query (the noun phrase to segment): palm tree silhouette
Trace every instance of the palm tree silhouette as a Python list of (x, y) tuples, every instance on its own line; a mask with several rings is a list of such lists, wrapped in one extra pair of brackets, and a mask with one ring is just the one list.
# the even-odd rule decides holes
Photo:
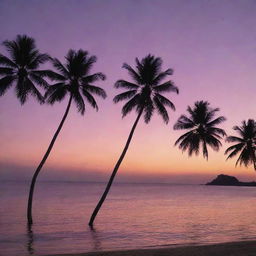
[(174, 126), (174, 130), (190, 130), (178, 138), (174, 145), (179, 145), (179, 147), (183, 152), (187, 150), (190, 157), (194, 152), (197, 156), (199, 154), (200, 146), (201, 145), (203, 152), (203, 157), (208, 158), (208, 152), (207, 145), (209, 145), (213, 150), (218, 151), (221, 145), (220, 139), (226, 135), (225, 130), (215, 127), (215, 126), (221, 123), (227, 119), (222, 116), (218, 117), (214, 119), (215, 115), (219, 110), (219, 108), (212, 109), (207, 101), (197, 101), (192, 109), (189, 105), (187, 109), (189, 116), (181, 115), (178, 120)]
[(41, 94), (35, 85), (38, 85), (45, 89), (49, 88), (48, 87), (48, 82), (43, 78), (47, 75), (47, 71), (38, 70), (39, 66), (49, 60), (49, 56), (46, 54), (42, 54), (37, 50), (34, 39), (25, 35), (17, 35), (16, 39), (12, 41), (7, 40), (3, 42), (3, 44), (9, 53), (10, 57), (7, 57), (1, 54), (0, 55), (0, 75), (3, 76), (0, 80), (0, 96), (4, 95), (7, 90), (14, 84), (16, 85), (15, 90), (18, 98), (21, 104), (25, 103), (29, 94), (34, 95), (41, 105), (44, 101), (44, 98)]
[(240, 165), (245, 165), (246, 167), (251, 164), (255, 165), (254, 166), (255, 171), (256, 169), (256, 151), (255, 153), (256, 147), (256, 124), (254, 120), (250, 118), (247, 122), (245, 121), (242, 122), (242, 126), (234, 126), (233, 129), (234, 130), (238, 133), (240, 137), (232, 136), (228, 136), (226, 140), (227, 142), (231, 142), (236, 143), (236, 144), (229, 147), (225, 152), (225, 154), (229, 154), (227, 158), (227, 159), (232, 158), (238, 154), (239, 152), (240, 154), (236, 162), (236, 167), (238, 163)]
[(114, 103), (118, 103), (119, 101), (128, 100), (122, 108), (122, 115), (123, 117), (133, 110), (137, 112), (137, 117), (133, 125), (127, 141), (121, 155), (116, 164), (104, 192), (92, 214), (88, 225), (92, 228), (96, 216), (106, 198), (119, 167), (127, 151), (132, 138), (133, 134), (141, 116), (144, 114), (144, 119), (147, 124), (149, 122), (155, 109), (162, 117), (165, 123), (168, 123), (169, 119), (168, 113), (165, 107), (169, 107), (175, 111), (175, 105), (168, 99), (161, 95), (161, 93), (168, 92), (174, 92), (178, 93), (178, 88), (174, 85), (172, 81), (161, 83), (168, 75), (172, 75), (173, 71), (171, 68), (163, 72), (161, 70), (162, 62), (161, 58), (155, 57), (149, 54), (149, 55), (142, 59), (141, 61), (137, 58), (135, 59), (136, 63), (136, 71), (129, 65), (125, 63), (123, 66), (128, 72), (134, 81), (134, 83), (123, 80), (119, 80), (115, 83), (115, 87), (126, 89), (127, 91), (117, 95), (113, 98)]
[(32, 205), (34, 186), (38, 175), (48, 157), (68, 114), (72, 101), (75, 101), (78, 111), (83, 115), (85, 111), (85, 106), (84, 99), (94, 108), (98, 110), (97, 104), (92, 94), (98, 95), (103, 98), (106, 98), (106, 92), (101, 88), (91, 84), (97, 81), (105, 79), (105, 74), (99, 73), (89, 74), (92, 67), (96, 60), (96, 56), (89, 56), (88, 52), (81, 50), (75, 51), (70, 49), (66, 57), (66, 64), (62, 64), (57, 58), (52, 59), (52, 63), (59, 73), (53, 72), (55, 71), (48, 72), (48, 76), (52, 79), (58, 82), (50, 86), (46, 92), (45, 97), (49, 104), (53, 104), (57, 101), (62, 101), (68, 93), (69, 95), (69, 99), (67, 107), (63, 117), (55, 133), (47, 150), (35, 172), (32, 179), (30, 188), (27, 212), (27, 217), (29, 226), (33, 223), (32, 216)]

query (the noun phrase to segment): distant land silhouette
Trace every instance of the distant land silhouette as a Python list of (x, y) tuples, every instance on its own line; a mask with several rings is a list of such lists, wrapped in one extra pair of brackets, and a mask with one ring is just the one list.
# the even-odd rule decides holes
[(249, 182), (243, 182), (239, 181), (236, 177), (222, 174), (221, 174), (216, 177), (218, 178), (216, 178), (210, 182), (206, 183), (206, 185), (212, 185), (229, 186), (256, 186), (256, 182), (255, 181)]

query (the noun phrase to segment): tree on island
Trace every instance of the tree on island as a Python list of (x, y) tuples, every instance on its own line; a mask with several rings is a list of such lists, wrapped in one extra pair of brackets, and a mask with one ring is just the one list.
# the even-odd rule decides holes
[(247, 167), (252, 164), (253, 165), (255, 170), (256, 170), (256, 151), (255, 153), (256, 147), (256, 124), (254, 120), (250, 118), (247, 122), (245, 121), (242, 122), (242, 126), (234, 126), (233, 129), (234, 130), (238, 133), (240, 137), (234, 136), (228, 136), (226, 140), (228, 142), (235, 143), (235, 145), (230, 146), (225, 152), (225, 154), (229, 154), (227, 158), (227, 159), (232, 158), (238, 154), (239, 152), (240, 154), (235, 165), (244, 165)]
[(59, 73), (53, 72), (55, 71), (48, 72), (48, 76), (53, 80), (57, 81), (56, 83), (50, 86), (46, 92), (45, 97), (48, 103), (51, 104), (62, 101), (66, 95), (69, 95), (68, 104), (63, 117), (55, 133), (47, 150), (35, 172), (31, 181), (28, 204), (27, 211), (27, 217), (29, 226), (33, 223), (32, 216), (32, 204), (34, 188), (37, 177), (44, 164), (48, 157), (60, 131), (64, 123), (69, 112), (72, 101), (74, 101), (79, 112), (83, 115), (85, 111), (85, 106), (84, 99), (94, 108), (98, 110), (97, 104), (92, 94), (94, 94), (103, 98), (106, 98), (106, 92), (101, 88), (91, 84), (97, 81), (105, 79), (105, 75), (101, 73), (90, 74), (90, 71), (93, 65), (97, 60), (95, 56), (89, 56), (87, 52), (80, 49), (81, 50), (76, 51), (70, 49), (66, 57), (66, 64), (62, 64), (57, 58), (51, 59), (54, 66)]
[(0, 80), (0, 96), (4, 95), (7, 90), (12, 86), (15, 85), (15, 89), (17, 97), (22, 105), (26, 102), (29, 94), (34, 96), (40, 104), (44, 103), (44, 98), (39, 90), (38, 91), (37, 85), (44, 89), (48, 89), (48, 82), (43, 78), (47, 75), (47, 71), (38, 70), (39, 66), (49, 60), (49, 55), (40, 53), (36, 46), (34, 39), (25, 35), (17, 35), (16, 39), (11, 41), (7, 40), (2, 43), (11, 57), (7, 57), (1, 54), (0, 55), (0, 75), (3, 76)]
[(115, 87), (125, 89), (128, 90), (114, 97), (113, 102), (117, 103), (120, 101), (127, 100), (122, 109), (122, 116), (124, 117), (134, 109), (137, 113), (137, 117), (133, 125), (124, 148), (113, 170), (105, 190), (92, 214), (88, 225), (92, 228), (96, 216), (106, 198), (116, 174), (127, 151), (136, 127), (143, 114), (145, 123), (149, 123), (155, 109), (159, 113), (167, 125), (169, 118), (168, 113), (165, 107), (169, 107), (175, 111), (175, 105), (167, 98), (161, 95), (161, 93), (170, 92), (174, 92), (178, 93), (178, 89), (172, 81), (162, 82), (166, 77), (173, 74), (173, 70), (168, 68), (165, 72), (161, 70), (162, 64), (162, 59), (149, 54), (140, 61), (138, 58), (135, 59), (136, 63), (136, 69), (134, 69), (129, 65), (125, 63), (123, 66), (128, 72), (135, 83), (123, 80), (119, 80), (115, 83)]
[(189, 105), (187, 109), (189, 116), (181, 115), (178, 120), (174, 126), (174, 130), (187, 130), (189, 131), (179, 137), (175, 144), (180, 146), (179, 147), (183, 152), (187, 150), (190, 157), (193, 153), (197, 155), (199, 154), (200, 148), (202, 148), (204, 158), (208, 159), (208, 152), (207, 145), (209, 145), (213, 150), (218, 151), (221, 146), (222, 145), (220, 141), (226, 134), (224, 130), (215, 126), (226, 120), (226, 118), (222, 116), (215, 118), (215, 114), (219, 111), (219, 108), (212, 109), (207, 101), (197, 101), (192, 109)]

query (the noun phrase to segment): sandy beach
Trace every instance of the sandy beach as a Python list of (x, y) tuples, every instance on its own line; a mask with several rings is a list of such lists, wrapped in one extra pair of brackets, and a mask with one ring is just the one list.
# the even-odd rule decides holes
[(256, 241), (244, 241), (242, 242), (237, 242), (216, 244), (195, 246), (186, 246), (171, 248), (146, 249), (131, 250), (121, 251), (110, 251), (94, 252), (74, 254), (69, 254), (47, 255), (48, 256), (171, 256), (230, 256), (256, 256)]

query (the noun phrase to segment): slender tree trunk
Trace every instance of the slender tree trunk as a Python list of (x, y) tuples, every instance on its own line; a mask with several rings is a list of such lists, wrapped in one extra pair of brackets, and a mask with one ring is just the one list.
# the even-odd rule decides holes
[(34, 188), (36, 181), (38, 175), (48, 157), (54, 144), (61, 129), (64, 123), (70, 109), (71, 104), (72, 100), (72, 95), (71, 95), (65, 112), (63, 117), (58, 128), (55, 133), (47, 150), (41, 161), (34, 174), (31, 182), (29, 196), (27, 210), (27, 218), (28, 224), (29, 226), (33, 224), (32, 215), (32, 205)]
[(88, 225), (92, 228), (93, 228), (93, 224), (98, 212), (99, 212), (100, 209), (106, 198), (114, 179), (116, 174), (123, 159), (127, 151), (133, 135), (136, 127), (141, 116), (143, 112), (143, 108), (142, 108), (139, 113), (132, 128), (128, 138), (125, 146), (122, 153), (119, 158), (114, 168), (107, 185), (105, 190), (97, 205), (92, 214)]

